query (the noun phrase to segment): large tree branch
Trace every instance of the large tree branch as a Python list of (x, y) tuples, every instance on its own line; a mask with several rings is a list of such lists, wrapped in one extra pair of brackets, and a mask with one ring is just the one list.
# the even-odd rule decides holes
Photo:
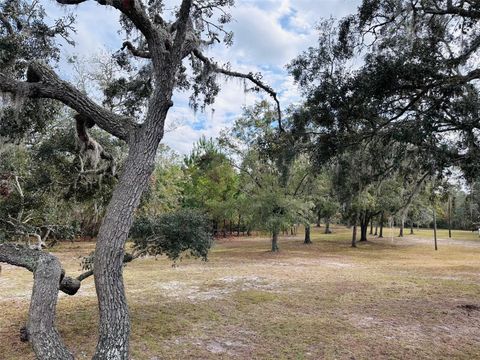
[(176, 30), (174, 41), (173, 43), (172, 56), (172, 60), (174, 64), (181, 62), (183, 58), (183, 49), (185, 45), (185, 41), (188, 29), (191, 24), (190, 13), (192, 5), (192, 0), (183, 0), (180, 9), (178, 17), (176, 21), (171, 28)]
[[(147, 254), (147, 250), (143, 250), (133, 254), (127, 253), (124, 254), (124, 256), (123, 263), (126, 264), (146, 254)], [(80, 282), (94, 275), (93, 269), (91, 269), (84, 272), (77, 277), (76, 280), (80, 281)]]
[[(72, 355), (64, 345), (55, 327), (55, 316), (58, 291), (62, 286), (64, 272), (58, 259), (49, 253), (29, 249), (18, 245), (10, 244), (0, 244), (0, 262), (5, 262), (9, 264), (26, 268), (34, 273), (34, 281), (27, 328), (27, 334), (36, 355), (37, 359), (44, 360), (50, 359), (61, 360), (66, 360), (73, 359)], [(69, 278), (71, 282), (80, 284), (80, 281)]]
[(24, 96), (30, 98), (48, 98), (60, 101), (84, 116), (90, 118), (101, 128), (113, 135), (123, 140), (128, 142), (130, 134), (136, 129), (137, 125), (131, 118), (118, 115), (97, 104), (79, 90), (69, 83), (60, 79), (51, 68), (44, 64), (39, 62), (33, 62), (29, 67), (27, 75), (28, 82), (23, 82), (15, 80), (0, 72), (0, 91), (11, 93), (17, 96)]
[(146, 59), (150, 59), (151, 57), (151, 55), (149, 51), (147, 50), (141, 50), (137, 48), (129, 41), (125, 41), (122, 46), (122, 50), (124, 50), (126, 47), (131, 53), (131, 54), (137, 57), (145, 58)]
[[(52, 257), (54, 256), (45, 252), (37, 250), (33, 250), (27, 247), (15, 244), (0, 244), (0, 262), (8, 263), (8, 264), (24, 268), (34, 273), (37, 269), (38, 262), (40, 258), (47, 255)], [(62, 269), (62, 275), (57, 284), (57, 289), (69, 295), (75, 295), (78, 291), (80, 287), (80, 281), (73, 278), (64, 276), (64, 273)]]
[(210, 70), (214, 72), (223, 74), (227, 76), (246, 79), (250, 81), (258, 87), (270, 95), (276, 103), (279, 129), (282, 133), (284, 130), (282, 124), (282, 116), (280, 104), (277, 93), (269, 86), (265, 84), (259, 79), (255, 77), (253, 73), (245, 74), (239, 72), (233, 71), (220, 67), (215, 63), (214, 63), (204, 55), (197, 49), (192, 51), (193, 55), (203, 62)]
[(425, 13), (435, 15), (457, 15), (463, 17), (474, 19), (480, 19), (480, 11), (473, 9), (466, 9), (461, 7), (453, 6), (450, 2), (446, 8), (433, 8), (421, 7)]
[[(144, 35), (146, 39), (150, 39), (154, 38), (157, 32), (146, 12), (141, 0), (95, 0), (98, 4), (111, 6), (120, 11), (131, 20), (137, 29)], [(87, 0), (57, 0), (57, 3), (65, 5), (79, 5)]]

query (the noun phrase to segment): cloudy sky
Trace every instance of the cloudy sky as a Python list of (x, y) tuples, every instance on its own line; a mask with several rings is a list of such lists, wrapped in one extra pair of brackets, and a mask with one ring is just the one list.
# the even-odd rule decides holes
[[(236, 6), (232, 9), (233, 21), (228, 26), (228, 30), (234, 30), (234, 45), (228, 48), (220, 46), (210, 49), (208, 55), (217, 58), (219, 62), (230, 62), (233, 69), (245, 72), (262, 72), (265, 80), (280, 94), (280, 100), (284, 109), (290, 104), (300, 101), (298, 91), (285, 70), (285, 65), (298, 54), (316, 43), (315, 24), (322, 18), (341, 17), (355, 11), (361, 0), (236, 0)], [(193, 143), (202, 135), (209, 137), (216, 137), (220, 130), (229, 126), (235, 118), (241, 114), (243, 106), (252, 105), (255, 101), (255, 96), (251, 94), (245, 96), (242, 81), (229, 81), (223, 84), (222, 90), (214, 105), (203, 114), (194, 114), (188, 106), (188, 94), (176, 94), (174, 100), (175, 105), (170, 112), (167, 122), (177, 124), (174, 130), (165, 135), (164, 142), (180, 153), (188, 153)], [(118, 34), (118, 12), (107, 7), (97, 5), (93, 2), (87, 2), (76, 7), (77, 20), (75, 40), (76, 47), (64, 46), (63, 50), (66, 55), (75, 55), (86, 56), (118, 50), (121, 46), (122, 40)], [(47, 5), (47, 11), (53, 17), (61, 14), (66, 10), (56, 5)], [(173, 6), (181, 1), (169, 0), (168, 7)], [(71, 6), (65, 9), (71, 12)]]

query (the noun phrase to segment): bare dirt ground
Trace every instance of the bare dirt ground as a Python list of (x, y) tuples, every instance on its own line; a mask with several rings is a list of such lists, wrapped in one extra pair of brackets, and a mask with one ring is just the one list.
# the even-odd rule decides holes
[[(269, 238), (231, 238), (218, 241), (207, 263), (190, 259), (182, 261), (174, 268), (167, 259), (142, 258), (128, 265), (124, 271), (132, 319), (131, 359), (465, 359), (480, 359), (480, 240), (473, 234), (456, 232), (452, 241), (440, 231), (439, 251), (434, 252), (431, 232), (422, 229), (417, 235), (400, 238), (390, 237), (390, 233), (383, 239), (372, 239), (355, 250), (349, 247), (350, 230), (336, 227), (334, 234), (324, 235), (320, 229), (314, 229), (312, 245), (303, 245), (301, 236), (282, 238), (280, 254), (269, 253)], [(30, 346), (19, 341), (19, 328), (25, 324), (32, 281), (31, 273), (3, 264), (0, 283), (0, 359), (34, 359)], [(58, 327), (66, 342), (78, 359), (88, 359), (94, 350), (96, 334), (96, 302), (93, 279), (83, 282), (80, 293), (73, 297), (61, 295), (58, 308)], [(65, 243), (54, 250), (63, 262), (68, 273), (74, 275), (80, 273), (79, 256), (89, 253), (95, 245), (91, 243)]]

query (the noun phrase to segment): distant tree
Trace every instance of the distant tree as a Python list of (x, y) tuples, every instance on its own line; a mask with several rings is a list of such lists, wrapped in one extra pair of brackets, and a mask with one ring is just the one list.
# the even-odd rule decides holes
[(220, 227), (222, 223), (224, 236), (226, 236), (226, 223), (231, 223), (235, 214), (235, 198), (238, 193), (238, 176), (229, 159), (221, 151), (217, 143), (212, 139), (207, 139), (203, 136), (194, 146), (192, 151), (184, 160), (184, 171), (186, 178), (183, 184), (183, 206), (188, 207), (202, 209), (210, 216), (213, 221), (216, 232)]
[(305, 160), (299, 156), (285, 127), (282, 131), (271, 125), (275, 123), (276, 113), (269, 103), (262, 101), (251, 107), (246, 109), (243, 116), (237, 120), (229, 133), (224, 133), (220, 140), (223, 147), (229, 154), (232, 162), (240, 172), (240, 192), (246, 195), (249, 200), (253, 223), (258, 228), (269, 231), (272, 237), (272, 252), (279, 251), (278, 238), (281, 231), (297, 223), (310, 224), (313, 205), (309, 196), (303, 196), (312, 176), (309, 167), (305, 165)]

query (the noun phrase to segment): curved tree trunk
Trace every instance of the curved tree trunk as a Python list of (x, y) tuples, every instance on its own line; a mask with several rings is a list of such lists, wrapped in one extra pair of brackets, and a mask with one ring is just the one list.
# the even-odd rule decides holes
[(34, 281), (26, 334), (28, 339), (31, 343), (37, 359), (44, 360), (66, 360), (73, 359), (73, 355), (68, 351), (55, 327), (56, 306), (57, 302), (59, 289), (71, 295), (75, 294), (78, 290), (80, 286), (80, 281), (68, 277), (64, 277), (64, 272), (60, 263), (56, 257), (48, 253), (38, 250), (34, 250), (13, 244), (0, 244), (0, 262), (4, 262), (9, 264), (26, 268), (34, 273)]
[(154, 169), (155, 157), (159, 143), (163, 136), (163, 124), (170, 106), (168, 101), (160, 102), (154, 111), (160, 111), (151, 118), (157, 120), (134, 134), (130, 142), (129, 154), (122, 174), (112, 196), (97, 238), (94, 262), (94, 271), (95, 285), (98, 298), (100, 319), (99, 324), (99, 338), (93, 359), (97, 360), (104, 359), (128, 359), (129, 347), (130, 322), (122, 275), (124, 254), (124, 247), (133, 219), (134, 212), (140, 202), (141, 196), (148, 185), (148, 181)]
[(306, 224), (308, 225), (305, 225), (305, 235), (304, 244), (310, 244), (312, 243), (310, 233), (310, 224)]
[(34, 282), (27, 327), (28, 334), (34, 351), (38, 359), (61, 360), (66, 360), (73, 359), (73, 355), (68, 351), (55, 327), (55, 316), (59, 284), (63, 271), (59, 261), (54, 257), (48, 254), (43, 254), (38, 260), (36, 270), (34, 274)]

